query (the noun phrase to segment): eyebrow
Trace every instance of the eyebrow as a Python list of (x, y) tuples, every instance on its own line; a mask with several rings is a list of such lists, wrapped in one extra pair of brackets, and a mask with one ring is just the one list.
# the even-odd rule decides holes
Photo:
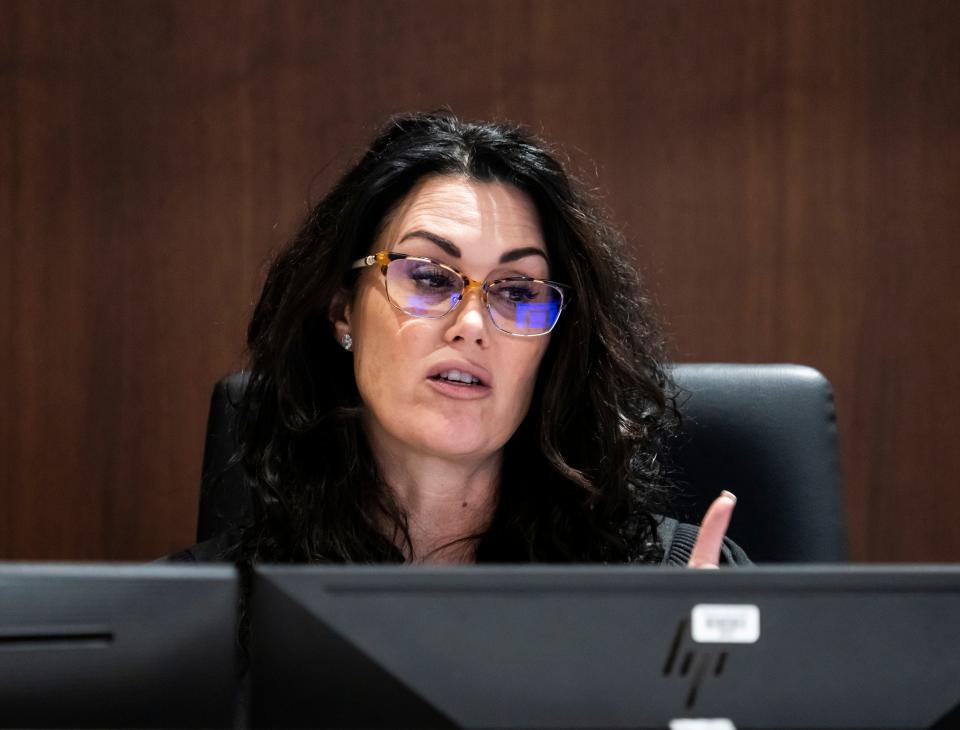
[[(426, 230), (416, 230), (403, 235), (398, 244), (412, 238), (423, 238), (433, 243), (449, 255), (459, 259), (462, 255), (460, 248), (450, 240), (444, 237)], [(531, 255), (538, 255), (548, 261), (546, 253), (541, 249), (533, 246), (513, 249), (505, 252), (500, 256), (499, 263), (506, 263), (518, 260)]]

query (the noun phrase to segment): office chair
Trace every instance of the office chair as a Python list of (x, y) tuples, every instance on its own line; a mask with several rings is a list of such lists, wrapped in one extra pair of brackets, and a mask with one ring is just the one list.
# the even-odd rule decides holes
[[(831, 386), (817, 370), (799, 365), (677, 364), (671, 369), (678, 388), (677, 401), (683, 424), (672, 457), (680, 492), (677, 500), (681, 518), (696, 522), (714, 497), (725, 488), (738, 495), (738, 503), (728, 535), (756, 562), (836, 562), (846, 560), (846, 536), (835, 412)], [(236, 451), (235, 411), (248, 376), (237, 372), (222, 379), (213, 389), (204, 456), (197, 539), (202, 542), (241, 518), (250, 500), (242, 467), (231, 460)]]

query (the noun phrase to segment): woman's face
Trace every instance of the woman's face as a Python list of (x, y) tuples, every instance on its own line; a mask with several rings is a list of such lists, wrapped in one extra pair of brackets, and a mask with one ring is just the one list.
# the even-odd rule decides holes
[[(530, 404), (539, 365), (551, 336), (523, 337), (503, 333), (492, 324), (478, 290), (470, 290), (451, 313), (436, 319), (419, 318), (401, 312), (389, 302), (379, 265), (362, 270), (353, 298), (335, 322), (338, 338), (348, 332), (352, 335), (356, 382), (367, 411), (365, 426), (373, 447), (392, 453), (412, 453), (461, 460), (484, 459), (499, 452), (521, 423)], [(547, 279), (550, 273), (546, 248), (535, 207), (527, 195), (509, 184), (473, 182), (461, 177), (432, 175), (421, 180), (388, 217), (371, 253), (386, 250), (433, 258), (456, 269), (475, 281), (518, 275)], [(462, 384), (438, 376), (455, 370), (479, 378), (480, 384)]]

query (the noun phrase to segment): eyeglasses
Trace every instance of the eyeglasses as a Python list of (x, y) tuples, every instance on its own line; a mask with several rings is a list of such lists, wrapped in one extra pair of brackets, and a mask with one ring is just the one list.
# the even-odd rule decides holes
[(389, 251), (381, 251), (353, 262), (351, 269), (357, 269), (379, 265), (384, 276), (387, 296), (393, 306), (411, 316), (427, 318), (440, 318), (453, 311), (470, 289), (480, 289), (480, 295), (492, 322), (497, 329), (507, 334), (521, 336), (538, 336), (547, 334), (553, 329), (565, 304), (565, 292), (569, 287), (555, 282), (521, 276), (514, 276), (480, 282), (473, 280), (451, 267), (427, 257), (417, 257)]

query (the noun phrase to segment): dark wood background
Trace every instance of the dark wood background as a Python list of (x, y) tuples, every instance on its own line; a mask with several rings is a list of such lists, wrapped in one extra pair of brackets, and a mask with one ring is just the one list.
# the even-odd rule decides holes
[(0, 559), (146, 559), (192, 543), (208, 394), (215, 379), (243, 364), (243, 330), (270, 255), (389, 113), (448, 105), (465, 116), (520, 120), (564, 147), (634, 243), (672, 337), (677, 361), (792, 361), (818, 366), (834, 383), (838, 399), (853, 558), (868, 561), (959, 561), (960, 439), (960, 2), (855, 2), (168, 2), (3, 2), (0, 21)]

